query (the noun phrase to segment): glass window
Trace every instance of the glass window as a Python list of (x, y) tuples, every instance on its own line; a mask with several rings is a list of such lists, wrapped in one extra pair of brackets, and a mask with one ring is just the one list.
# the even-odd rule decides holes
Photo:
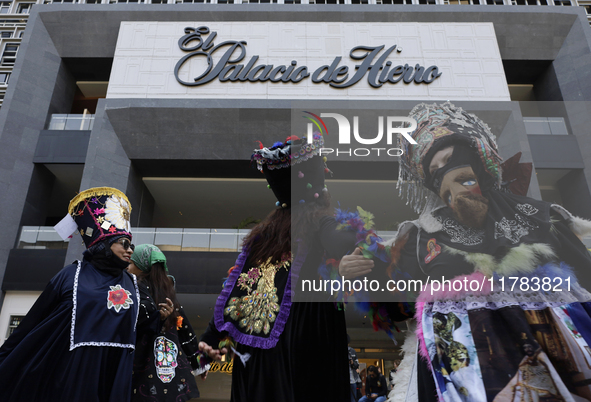
[(22, 14), (29, 14), (31, 9), (33, 5), (33, 3), (23, 3), (18, 5), (17, 13)]
[(23, 320), (24, 316), (21, 316), (11, 315), (10, 318), (8, 329), (6, 337), (8, 338), (14, 331), (18, 326), (22, 320)]
[(0, 73), (0, 85), (4, 84), (5, 86), (8, 82), (8, 78), (9, 80), (10, 73)]
[(0, 33), (1, 38), (11, 38), (12, 36), (12, 32), (10, 31), (4, 31)]
[(11, 4), (11, 2), (2, 1), (1, 3), (0, 1), (0, 14), (8, 14)]
[(15, 62), (19, 44), (6, 44), (2, 57), (0, 61), (0, 64), (4, 66), (10, 66), (14, 65)]

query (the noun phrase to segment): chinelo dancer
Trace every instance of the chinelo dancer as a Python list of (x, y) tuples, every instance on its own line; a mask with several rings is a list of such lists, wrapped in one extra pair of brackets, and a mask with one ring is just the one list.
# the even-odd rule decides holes
[[(253, 229), (243, 242), (243, 250), (229, 276), (216, 304), (214, 315), (205, 334), (201, 338), (200, 348), (214, 358), (225, 352), (233, 350), (236, 354), (233, 367), (231, 401), (295, 402), (304, 401), (350, 401), (350, 389), (347, 353), (347, 337), (344, 311), (332, 302), (319, 302), (300, 293), (296, 302), (293, 295), (304, 280), (318, 279), (324, 255), (338, 258), (354, 249), (358, 241), (355, 231), (337, 231), (337, 221), (330, 214), (330, 196), (325, 186), (325, 174), (329, 171), (319, 153), (323, 143), (322, 137), (314, 135), (312, 144), (308, 144), (306, 138), (291, 137), (270, 147), (256, 150), (252, 158), (266, 178), (277, 200), (276, 207), (267, 218)], [(323, 363), (321, 373), (310, 374), (310, 362), (314, 356), (322, 356)]]
[(129, 401), (131, 394), (131, 381), (139, 302), (139, 292), (135, 277), (126, 271), (133, 251), (129, 222), (131, 207), (125, 194), (114, 188), (103, 187), (89, 189), (78, 194), (70, 203), (67, 216), (58, 226), (60, 235), (66, 238), (77, 229), (87, 247), (81, 260), (65, 267), (52, 279), (21, 323), (0, 349), (0, 400), (4, 402), (26, 401), (30, 402), (73, 401), (104, 402)]
[[(507, 175), (529, 179), (527, 168), (519, 173), (503, 172), (495, 138), (490, 129), (481, 119), (448, 102), (443, 104), (419, 104), (409, 114), (418, 124), (413, 136), (418, 145), (400, 144), (405, 152), (401, 158), (399, 183), (401, 192), (420, 213), (419, 220), (402, 223), (391, 250), (394, 262), (389, 272), (391, 278), (409, 277), (426, 283), (417, 296), (399, 292), (397, 302), (414, 302), (418, 344), (418, 359), (414, 354), (411, 340), (407, 338), (406, 356), (397, 373), (390, 400), (451, 401), (558, 401), (591, 400), (591, 296), (578, 282), (577, 275), (583, 280), (591, 268), (591, 256), (578, 238), (591, 232), (591, 222), (574, 216), (562, 207), (509, 192), (523, 192), (528, 187), (519, 181), (503, 182)], [(364, 264), (346, 255), (340, 264)]]

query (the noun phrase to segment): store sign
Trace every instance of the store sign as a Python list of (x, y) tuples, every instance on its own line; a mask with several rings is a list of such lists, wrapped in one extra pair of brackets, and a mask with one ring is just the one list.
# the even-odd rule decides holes
[[(248, 62), (244, 63), (247, 53), (247, 41), (230, 40), (215, 45), (214, 41), (218, 32), (211, 32), (208, 26), (201, 26), (197, 28), (186, 27), (184, 36), (179, 39), (178, 45), (181, 50), (188, 53), (177, 62), (173, 73), (180, 84), (188, 86), (197, 86), (206, 84), (216, 79), (222, 82), (247, 82), (297, 83), (309, 78), (314, 84), (327, 84), (334, 88), (348, 88), (356, 84), (365, 77), (372, 88), (379, 88), (386, 83), (393, 84), (402, 83), (430, 84), (442, 75), (436, 64), (426, 67), (419, 64), (412, 66), (402, 61), (397, 61), (398, 65), (393, 66), (393, 62), (387, 59), (393, 54), (399, 54), (404, 50), (396, 45), (364, 46), (356, 46), (350, 50), (349, 57), (358, 62), (354, 71), (350, 71), (349, 67), (341, 64), (342, 56), (335, 57), (330, 65), (324, 65), (314, 69), (304, 65), (300, 67), (295, 59), (288, 65), (258, 64), (259, 55), (252, 55)], [(179, 73), (185, 63), (196, 58), (206, 59), (206, 66), (200, 74), (189, 81), (180, 78)]]
[[(121, 21), (106, 98), (183, 99), (191, 100), (220, 99), (236, 102), (243, 100), (294, 100), (443, 101), (450, 99), (457, 101), (510, 101), (510, 96), (493, 24), (489, 23), (354, 22), (297, 21)], [(186, 14), (200, 17), (200, 12)]]
[(232, 360), (228, 362), (214, 362), (210, 363), (210, 367), (209, 371), (210, 373), (217, 372), (221, 372), (226, 374), (230, 374), (232, 373), (233, 365), (233, 360)]

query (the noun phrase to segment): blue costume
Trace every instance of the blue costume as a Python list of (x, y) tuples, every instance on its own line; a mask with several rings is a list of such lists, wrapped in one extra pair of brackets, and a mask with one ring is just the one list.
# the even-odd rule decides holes
[(72, 200), (65, 220), (67, 229), (59, 233), (66, 237), (77, 228), (87, 246), (83, 260), (67, 266), (52, 279), (22, 322), (0, 349), (0, 402), (29, 402), (44, 401), (126, 402), (131, 398), (131, 382), (137, 323), (140, 300), (136, 277), (124, 271), (130, 261), (126, 253), (121, 258), (112, 251), (114, 242), (124, 241), (116, 248), (130, 250), (129, 215), (131, 210), (126, 196), (118, 190), (104, 187), (85, 190)]

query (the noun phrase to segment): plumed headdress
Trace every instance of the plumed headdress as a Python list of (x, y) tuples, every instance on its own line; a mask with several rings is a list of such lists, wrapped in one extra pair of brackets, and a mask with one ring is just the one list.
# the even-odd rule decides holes
[[(98, 187), (83, 191), (71, 200), (68, 210), (68, 215), (55, 228), (65, 238), (77, 228), (87, 248), (91, 247), (104, 239), (125, 236), (131, 239), (130, 222), (131, 206), (128, 199), (124, 193), (117, 189), (108, 187)], [(64, 229), (60, 230), (60, 224)]]
[(255, 161), (259, 170), (264, 173), (270, 188), (278, 200), (276, 205), (285, 208), (290, 207), (292, 202), (299, 203), (314, 202), (325, 189), (325, 174), (330, 172), (325, 164), (326, 158), (319, 155), (324, 143), (323, 138), (316, 132), (310, 145), (305, 137), (301, 139), (294, 136), (288, 138), (284, 143), (278, 142), (269, 148), (263, 147), (254, 151), (251, 160)]
[(487, 124), (476, 116), (465, 111), (461, 107), (457, 107), (449, 102), (441, 104), (428, 104), (422, 103), (414, 107), (408, 116), (416, 120), (417, 128), (412, 135), (417, 144), (411, 144), (402, 138), (399, 142), (399, 146), (405, 153), (400, 157), (399, 176), (397, 186), (400, 195), (406, 198), (415, 210), (420, 213), (428, 206), (438, 202), (438, 196), (430, 191), (425, 192), (425, 188), (429, 188), (429, 164), (435, 153), (443, 148), (456, 144), (464, 144), (474, 150), (481, 162), (485, 173), (494, 181), (494, 186), (500, 186), (502, 174), (501, 169), (502, 160), (498, 153), (496, 139)]

